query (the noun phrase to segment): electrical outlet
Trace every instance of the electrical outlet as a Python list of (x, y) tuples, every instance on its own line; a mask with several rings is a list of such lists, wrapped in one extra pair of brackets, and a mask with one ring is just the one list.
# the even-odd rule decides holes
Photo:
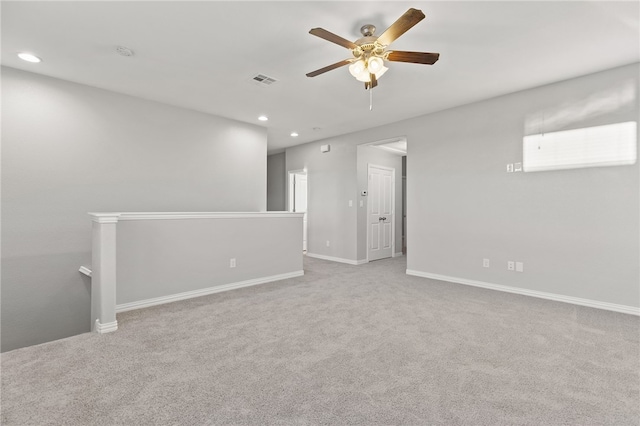
[(363, 202), (364, 201), (360, 200), (360, 207), (363, 207)]
[(231, 268), (235, 268), (236, 266), (236, 260), (235, 258), (231, 258), (230, 260), (229, 267)]
[(353, 207), (353, 200), (349, 200), (348, 205), (349, 203), (349, 207)]
[(328, 239), (326, 242), (326, 247), (330, 247), (330, 242)]
[(516, 272), (523, 272), (524, 270), (524, 266), (523, 262), (516, 262), (515, 264), (515, 268)]
[(522, 170), (522, 163), (520, 162), (514, 164), (514, 172), (521, 172)]
[(508, 165), (507, 163), (507, 171), (508, 173), (512, 173), (514, 171), (514, 167), (513, 163), (509, 163)]
[(489, 268), (490, 266), (490, 259), (485, 258), (484, 260), (483, 258), (483, 267), (485, 268)]
[(514, 271), (515, 269), (515, 262), (513, 261), (508, 261), (507, 264), (507, 269), (510, 271)]

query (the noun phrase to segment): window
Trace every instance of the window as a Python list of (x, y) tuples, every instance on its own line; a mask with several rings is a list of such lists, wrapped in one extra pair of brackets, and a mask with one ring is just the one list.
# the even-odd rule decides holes
[(523, 137), (523, 168), (526, 172), (579, 168), (635, 164), (637, 157), (637, 125), (635, 121), (627, 122), (548, 133), (531, 135)]

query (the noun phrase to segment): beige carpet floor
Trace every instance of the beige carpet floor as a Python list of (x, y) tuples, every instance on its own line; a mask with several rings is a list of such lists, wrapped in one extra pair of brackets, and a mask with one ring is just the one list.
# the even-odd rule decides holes
[(633, 316), (404, 275), (404, 257), (352, 266), (305, 258), (306, 276), (117, 315), (120, 329), (106, 336), (89, 333), (2, 354), (2, 425), (8, 425), (382, 425), (640, 425), (640, 318)]

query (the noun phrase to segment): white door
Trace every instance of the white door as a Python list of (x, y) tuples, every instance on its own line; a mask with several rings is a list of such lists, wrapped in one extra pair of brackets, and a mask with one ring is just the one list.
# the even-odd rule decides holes
[(303, 251), (307, 251), (307, 182), (307, 178), (306, 174), (294, 174), (294, 201), (293, 212), (304, 212), (303, 221)]
[(395, 170), (393, 169), (380, 166), (369, 165), (368, 171), (368, 260), (371, 261), (393, 256), (394, 244), (394, 184)]

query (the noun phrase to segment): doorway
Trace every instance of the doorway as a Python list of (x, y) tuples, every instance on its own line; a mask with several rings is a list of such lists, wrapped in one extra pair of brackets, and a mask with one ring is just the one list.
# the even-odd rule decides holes
[[(404, 206), (406, 198), (403, 186), (405, 182), (404, 176), (407, 147), (407, 139), (403, 135), (396, 138), (361, 144), (357, 146), (357, 182), (359, 199), (357, 217), (357, 250), (358, 262), (363, 263), (387, 257), (403, 256), (406, 237), (404, 224), (405, 212)], [(372, 179), (381, 179), (381, 186), (387, 178), (386, 196), (392, 199), (379, 207), (376, 201), (377, 197), (375, 188), (371, 188), (370, 174)], [(377, 166), (390, 172), (392, 177), (376, 177), (376, 173), (372, 174), (368, 166)], [(376, 205), (373, 209), (370, 203)], [(377, 213), (386, 213), (376, 216)]]
[(303, 252), (307, 252), (307, 197), (308, 186), (307, 183), (307, 174), (306, 170), (296, 170), (294, 171), (289, 171), (289, 210), (291, 212), (304, 213), (303, 218)]
[(367, 238), (368, 242), (367, 247), (367, 255), (368, 261), (377, 260), (394, 256), (395, 236), (395, 169), (387, 167), (370, 164), (368, 166), (368, 199)]

